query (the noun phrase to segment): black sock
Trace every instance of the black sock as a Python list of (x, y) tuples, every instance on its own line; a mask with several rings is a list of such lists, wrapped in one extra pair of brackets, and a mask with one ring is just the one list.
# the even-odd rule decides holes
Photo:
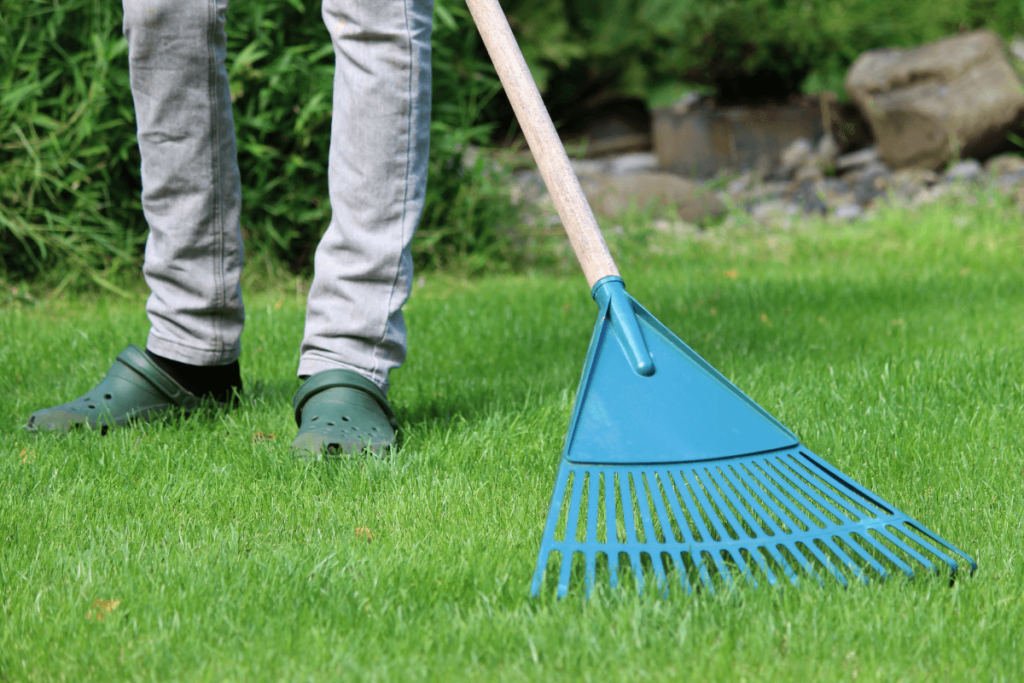
[(196, 366), (168, 359), (158, 355), (147, 349), (146, 353), (154, 363), (168, 374), (184, 388), (195, 396), (212, 398), (221, 403), (230, 402), (235, 391), (241, 396), (242, 386), (239, 364), (237, 360), (230, 364), (217, 366)]

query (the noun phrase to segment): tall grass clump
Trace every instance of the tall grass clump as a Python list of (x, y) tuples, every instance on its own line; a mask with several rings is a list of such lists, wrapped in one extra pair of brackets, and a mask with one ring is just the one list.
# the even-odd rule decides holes
[(86, 282), (110, 287), (110, 270), (131, 261), (138, 253), (145, 230), (137, 196), (139, 160), (134, 132), (134, 115), (128, 90), (126, 46), (121, 33), (121, 11), (110, 3), (85, 0), (58, 2), (1, 0), (0, 8), (0, 279), (38, 277), (58, 286)]

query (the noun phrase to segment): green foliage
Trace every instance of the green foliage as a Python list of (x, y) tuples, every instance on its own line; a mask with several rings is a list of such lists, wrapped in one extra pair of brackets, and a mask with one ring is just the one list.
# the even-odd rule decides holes
[(137, 193), (139, 161), (134, 132), (134, 117), (127, 81), (126, 46), (120, 34), (120, 13), (108, 2), (48, 3), (37, 0), (1, 0), (0, 8), (0, 278), (43, 274), (59, 286), (84, 280), (109, 287), (110, 272), (103, 273), (104, 268), (126, 263), (137, 255), (144, 229)]

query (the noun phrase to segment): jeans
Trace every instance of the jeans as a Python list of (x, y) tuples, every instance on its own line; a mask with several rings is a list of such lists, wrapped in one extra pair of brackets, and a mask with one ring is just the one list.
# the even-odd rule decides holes
[[(406, 355), (406, 330), (401, 310), (413, 284), (410, 243), (424, 203), (429, 145), (431, 0), (323, 0), (322, 14), (336, 57), (328, 180), (332, 219), (316, 250), (298, 367), (300, 377), (339, 367), (356, 371), (387, 391), (388, 371), (401, 365)], [(227, 0), (123, 0), (124, 23), (142, 163), (142, 206), (149, 228), (143, 272), (151, 291), (146, 307), (151, 325), (146, 347), (160, 356), (195, 365), (221, 365), (233, 362), (240, 356), (244, 313), (240, 284), (243, 254), (240, 226), (241, 188), (226, 62)]]

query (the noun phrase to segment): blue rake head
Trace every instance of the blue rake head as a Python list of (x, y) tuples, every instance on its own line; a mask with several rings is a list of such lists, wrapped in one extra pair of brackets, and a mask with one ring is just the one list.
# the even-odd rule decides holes
[(548, 567), (558, 571), (557, 597), (566, 596), (575, 575), (581, 573), (589, 596), (600, 566), (607, 567), (611, 587), (617, 586), (619, 567), (628, 568), (642, 591), (645, 568), (664, 589), (669, 571), (677, 573), (687, 593), (701, 585), (711, 592), (741, 576), (752, 585), (777, 583), (782, 575), (796, 586), (802, 574), (821, 582), (829, 574), (845, 586), (851, 580), (884, 579), (896, 570), (912, 577), (917, 566), (936, 573), (944, 564), (953, 575), (965, 562), (973, 574), (977, 564), (967, 555), (801, 446), (796, 436), (745, 395), (626, 294), (620, 278), (604, 278), (593, 287), (600, 311), (579, 386), (530, 592), (538, 596)]

